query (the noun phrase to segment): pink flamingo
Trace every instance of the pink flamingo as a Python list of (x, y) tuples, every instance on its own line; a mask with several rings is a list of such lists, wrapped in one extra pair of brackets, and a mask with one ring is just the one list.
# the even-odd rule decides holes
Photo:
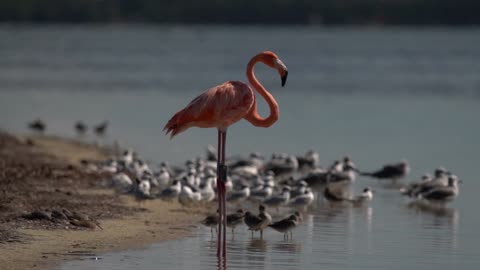
[[(228, 81), (222, 84), (209, 89), (190, 102), (188, 106), (176, 113), (168, 122), (164, 128), (167, 135), (170, 134), (171, 138), (191, 127), (210, 128), (214, 127), (218, 129), (218, 149), (217, 172), (217, 195), (220, 213), (219, 222), (217, 250), (217, 255), (226, 257), (226, 192), (225, 183), (227, 175), (227, 168), (225, 164), (225, 148), (227, 128), (234, 123), (244, 118), (255, 126), (262, 127), (269, 127), (278, 120), (279, 114), (279, 107), (276, 101), (270, 93), (259, 83), (254, 74), (254, 65), (259, 62), (277, 70), (281, 77), (282, 87), (286, 83), (288, 72), (286, 67), (274, 52), (266, 51), (255, 55), (249, 62), (247, 66), (247, 77), (250, 83), (253, 87), (266, 101), (270, 110), (270, 115), (265, 118), (261, 117), (258, 113), (255, 95), (250, 86), (245, 83), (238, 81)], [(223, 244), (220, 242), (223, 234)]]

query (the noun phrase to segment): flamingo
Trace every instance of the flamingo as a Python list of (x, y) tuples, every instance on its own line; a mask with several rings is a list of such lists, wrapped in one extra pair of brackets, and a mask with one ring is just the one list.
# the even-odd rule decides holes
[[(220, 211), (218, 228), (217, 256), (226, 257), (226, 189), (225, 184), (227, 177), (227, 167), (225, 164), (225, 149), (227, 129), (231, 125), (242, 119), (246, 120), (255, 126), (267, 128), (274, 124), (279, 119), (279, 108), (278, 104), (274, 98), (260, 83), (254, 75), (254, 67), (256, 63), (262, 63), (271, 68), (276, 69), (281, 78), (281, 82), (282, 88), (285, 84), (287, 79), (288, 71), (285, 65), (276, 54), (270, 51), (264, 51), (254, 56), (248, 63), (246, 73), (248, 80), (255, 90), (264, 98), (270, 109), (270, 113), (268, 117), (263, 117), (259, 115), (254, 90), (247, 84), (240, 81), (228, 81), (222, 84), (209, 89), (194, 99), (183, 109), (177, 112), (168, 122), (164, 127), (164, 131), (172, 138), (191, 127), (210, 128), (217, 128), (218, 132), (217, 189), (218, 207)], [(223, 234), (223, 244), (221, 241)]]

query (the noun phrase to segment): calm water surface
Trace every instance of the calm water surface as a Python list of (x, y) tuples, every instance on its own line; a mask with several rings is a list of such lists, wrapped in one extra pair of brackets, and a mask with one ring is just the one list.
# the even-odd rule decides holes
[[(48, 133), (73, 136), (73, 123), (78, 120), (93, 124), (109, 118), (111, 125), (108, 136), (101, 143), (119, 142), (133, 147), (154, 163), (166, 160), (177, 163), (202, 154), (206, 145), (216, 143), (216, 131), (193, 129), (171, 141), (160, 132), (170, 115), (205, 89), (229, 79), (245, 80), (245, 64), (253, 54), (265, 49), (276, 51), (289, 68), (289, 82), (281, 89), (278, 74), (264, 67), (257, 67), (258, 77), (277, 99), (281, 107), (281, 119), (270, 129), (253, 128), (248, 123), (240, 122), (229, 129), (227, 154), (246, 154), (252, 151), (302, 153), (311, 148), (319, 150), (324, 165), (348, 153), (362, 170), (373, 169), (386, 162), (407, 158), (412, 164), (412, 179), (442, 164), (465, 180), (458, 200), (445, 209), (432, 211), (409, 208), (408, 201), (398, 195), (396, 190), (368, 179), (359, 178), (352, 189), (358, 190), (368, 185), (376, 188), (375, 201), (362, 207), (331, 207), (318, 200), (305, 214), (305, 222), (294, 231), (294, 239), (285, 241), (281, 234), (267, 230), (263, 240), (252, 239), (243, 226), (229, 242), (229, 269), (304, 269), (477, 269), (480, 264), (480, 253), (478, 246), (480, 218), (477, 214), (477, 191), (480, 187), (477, 170), (480, 132), (478, 121), (480, 114), (480, 31), (476, 29), (461, 30), (445, 29), (325, 29), (321, 28), (141, 27), (116, 26), (108, 27), (22, 27), (0, 26), (0, 129), (25, 132), (25, 123), (39, 116), (48, 123)], [(199, 227), (190, 238), (156, 244), (146, 249), (101, 255), (102, 259), (68, 262), (61, 269), (211, 269), (216, 267), (215, 246), (208, 229)], [(93, 136), (81, 139), (89, 141), (96, 140)]]

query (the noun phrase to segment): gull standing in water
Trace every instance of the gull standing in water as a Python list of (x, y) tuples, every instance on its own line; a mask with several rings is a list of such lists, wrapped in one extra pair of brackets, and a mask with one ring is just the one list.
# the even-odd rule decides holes
[(253, 191), (250, 192), (250, 198), (254, 200), (254, 201), (258, 201), (260, 202), (265, 200), (271, 196), (273, 192), (273, 186), (271, 186), (271, 183), (265, 183), (260, 189)]
[(280, 206), (284, 205), (288, 203), (290, 199), (290, 187), (286, 186), (284, 186), (280, 194), (273, 196), (263, 201), (263, 205), (264, 204), (271, 207), (275, 207), (277, 210), (278, 211)]
[(304, 208), (311, 204), (314, 200), (314, 195), (310, 188), (306, 188), (304, 192), (304, 194), (297, 196), (290, 201), (289, 205), (293, 207), (302, 207)]
[(432, 202), (445, 203), (450, 201), (454, 199), (459, 193), (458, 183), (462, 183), (461, 182), (456, 175), (450, 175), (448, 179), (448, 186), (440, 186), (432, 189), (426, 192), (418, 194), (419, 199), (424, 199)]
[(227, 198), (226, 200), (231, 203), (238, 203), (243, 201), (247, 199), (250, 195), (250, 190), (249, 186), (245, 185), (242, 185), (240, 190), (231, 192)]
[(450, 173), (444, 168), (442, 167), (438, 167), (434, 172), (434, 177), (421, 182), (412, 189), (409, 196), (414, 198), (418, 197), (419, 194), (425, 193), (435, 188), (440, 187), (444, 187), (448, 185), (448, 181)]
[(412, 182), (407, 185), (399, 189), (401, 194), (406, 196), (413, 197), (413, 194), (424, 185), (429, 182), (433, 180), (433, 177), (428, 173), (426, 174), (425, 174), (421, 177), (420, 181)]

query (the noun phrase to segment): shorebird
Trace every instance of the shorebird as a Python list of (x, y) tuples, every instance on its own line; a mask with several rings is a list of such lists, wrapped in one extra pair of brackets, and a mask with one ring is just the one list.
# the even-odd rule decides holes
[(210, 227), (212, 236), (213, 236), (213, 229), (217, 230), (216, 226), (218, 225), (218, 219), (219, 221), (218, 212), (220, 211), (216, 210), (218, 211), (214, 214), (206, 216), (206, 217), (201, 223), (206, 226), (209, 227)]
[(292, 231), (299, 223), (297, 215), (294, 214), (289, 216), (289, 217), (273, 223), (269, 225), (269, 227), (275, 230), (284, 234), (284, 239), (288, 239), (288, 234), (290, 231), (290, 239), (292, 239), (293, 235)]
[(259, 205), (259, 210), (260, 212), (258, 216), (254, 215), (248, 211), (246, 212), (244, 217), (244, 221), (247, 226), (252, 232), (252, 238), (253, 236), (254, 231), (260, 231), (260, 238), (264, 237), (263, 236), (263, 230), (270, 224), (272, 220), (270, 215), (265, 211), (265, 207), (263, 205)]
[(448, 179), (448, 186), (439, 186), (423, 193), (418, 194), (419, 198), (434, 202), (445, 203), (450, 201), (454, 199), (459, 193), (458, 183), (462, 183), (461, 182), (456, 175), (450, 175)]
[(408, 175), (410, 171), (410, 167), (407, 161), (403, 160), (398, 163), (392, 164), (388, 164), (384, 166), (379, 170), (371, 173), (361, 172), (360, 175), (374, 177), (374, 178), (383, 179), (390, 179), (394, 181), (401, 179)]
[(99, 136), (103, 136), (105, 134), (108, 127), (109, 122), (107, 121), (105, 121), (101, 123), (95, 126), (94, 125), (94, 130), (95, 134)]
[(40, 119), (36, 119), (28, 124), (28, 126), (32, 131), (42, 133), (46, 130), (46, 124)]
[(232, 234), (234, 234), (234, 230), (236, 226), (242, 223), (243, 223), (245, 214), (243, 210), (242, 209), (238, 209), (236, 212), (231, 214), (227, 215), (227, 227), (230, 227), (232, 230)]
[(86, 133), (87, 129), (87, 128), (86, 124), (81, 121), (77, 121), (74, 127), (75, 127), (75, 129), (78, 135), (84, 135)]

